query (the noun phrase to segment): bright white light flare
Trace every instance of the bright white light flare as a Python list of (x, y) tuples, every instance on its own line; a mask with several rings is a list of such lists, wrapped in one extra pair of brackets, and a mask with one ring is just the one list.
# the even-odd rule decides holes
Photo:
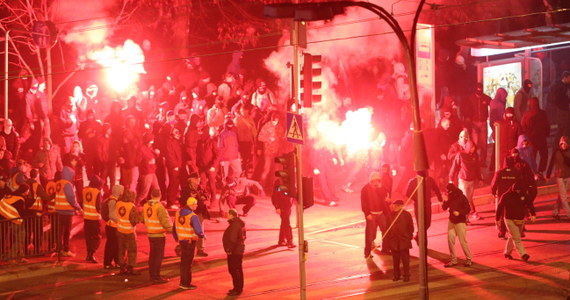
[(104, 72), (106, 74), (108, 85), (119, 94), (127, 92), (131, 88), (139, 81), (139, 74), (145, 74), (146, 72), (143, 65), (145, 58), (142, 50), (139, 45), (138, 45), (131, 40), (126, 40), (123, 46), (119, 46), (115, 48), (107, 46), (100, 50), (91, 51), (86, 55), (89, 59), (106, 68)]

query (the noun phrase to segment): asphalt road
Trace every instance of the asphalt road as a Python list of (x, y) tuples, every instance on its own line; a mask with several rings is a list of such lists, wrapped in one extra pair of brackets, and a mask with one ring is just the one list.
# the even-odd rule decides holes
[[(474, 258), (474, 266), (468, 267), (443, 268), (448, 258), (446, 213), (436, 213), (429, 232), (428, 260), (430, 299), (565, 299), (570, 293), (570, 220), (554, 221), (551, 216), (551, 209), (555, 195), (549, 194), (537, 198), (538, 220), (529, 226), (524, 243), (531, 257), (529, 262), (522, 262), (514, 252), (515, 260), (506, 260), (503, 256), (504, 241), (497, 238), (494, 227), (492, 204), (478, 207), (485, 218), (468, 227), (468, 239)], [(139, 224), (139, 263), (136, 268), (143, 274), (124, 278), (104, 269), (99, 265), (82, 263), (85, 251), (81, 233), (73, 237), (72, 248), (78, 255), (64, 262), (67, 271), (15, 280), (0, 282), (0, 298), (15, 299), (197, 299), (233, 299), (224, 295), (231, 287), (231, 280), (221, 248), (221, 237), (227, 222), (206, 222), (208, 258), (196, 258), (193, 268), (193, 283), (199, 288), (190, 292), (178, 289), (179, 279), (178, 258), (173, 254), (174, 242), (169, 237), (162, 275), (171, 279), (167, 284), (153, 286), (149, 283), (146, 262), (148, 255), (148, 245), (143, 227)], [(344, 194), (339, 207), (314, 206), (305, 212), (306, 238), (310, 243), (307, 264), (307, 299), (418, 299), (418, 250), (415, 244), (411, 252), (412, 277), (410, 282), (392, 282), (392, 257), (375, 252), (372, 260), (363, 259), (364, 225), (359, 206), (359, 193)], [(273, 212), (269, 199), (260, 199), (247, 218), (248, 236), (244, 261), (245, 289), (240, 298), (263, 299), (299, 299), (298, 251), (276, 246), (280, 218)], [(461, 248), (457, 245), (458, 256), (463, 259)], [(102, 247), (96, 257), (102, 260)]]

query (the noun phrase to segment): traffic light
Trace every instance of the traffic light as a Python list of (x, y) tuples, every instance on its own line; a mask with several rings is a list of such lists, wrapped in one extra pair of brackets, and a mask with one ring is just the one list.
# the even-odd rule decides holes
[(319, 80), (322, 72), (320, 64), (322, 57), (319, 55), (312, 55), (308, 53), (303, 53), (303, 59), (302, 76), (301, 85), (303, 89), (303, 93), (301, 93), (301, 98), (303, 102), (303, 107), (312, 107), (312, 102), (320, 102), (321, 100), (320, 90), (322, 86), (322, 82)]
[(276, 177), (280, 178), (280, 183), (277, 187), (278, 190), (283, 192), (292, 197), (296, 197), (296, 186), (295, 184), (296, 180), (295, 169), (295, 165), (296, 161), (294, 152), (291, 152), (275, 158), (275, 162), (282, 165), (282, 170), (276, 171), (275, 174)]
[(314, 205), (314, 201), (313, 182), (313, 178), (311, 177), (304, 177), (302, 178), (303, 184), (303, 205), (304, 209), (306, 209)]

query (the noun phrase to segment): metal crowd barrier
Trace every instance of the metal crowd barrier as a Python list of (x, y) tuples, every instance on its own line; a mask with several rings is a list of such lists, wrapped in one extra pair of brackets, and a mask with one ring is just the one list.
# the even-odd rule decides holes
[(39, 216), (29, 216), (16, 219), (7, 220), (7, 219), (0, 220), (0, 261), (13, 262), (19, 262), (26, 258), (46, 255), (54, 252), (56, 248), (57, 227), (57, 215), (53, 213)]

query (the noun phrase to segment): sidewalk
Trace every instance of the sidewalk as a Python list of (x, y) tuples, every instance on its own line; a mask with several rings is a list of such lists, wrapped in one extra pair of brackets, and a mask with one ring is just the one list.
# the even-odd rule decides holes
[[(102, 259), (106, 238), (102, 238), (100, 247), (95, 256), (99, 263), (95, 264), (85, 262), (86, 251), (82, 228), (82, 217), (76, 216), (73, 221), (75, 233), (70, 241), (71, 251), (75, 253), (76, 257), (64, 258), (58, 263), (57, 257), (38, 257), (30, 258), (27, 263), (17, 264), (0, 264), (0, 282), (7, 282), (22, 279), (47, 276), (72, 270), (81, 270), (92, 271), (96, 274), (105, 274), (112, 275), (119, 270), (104, 270), (102, 266)], [(355, 225), (364, 221), (354, 221), (361, 219), (361, 214), (359, 201), (355, 201), (358, 196), (354, 193), (345, 197), (340, 207), (334, 208), (318, 205), (310, 208), (311, 219), (305, 218), (305, 230), (307, 237), (331, 228)], [(279, 225), (269, 198), (260, 198), (254, 208), (256, 214), (245, 219), (249, 230), (261, 231), (265, 233), (260, 238), (272, 245), (275, 240)], [(207, 236), (206, 250), (209, 254), (208, 258), (197, 257), (195, 261), (204, 262), (225, 259), (221, 244), (221, 236), (228, 223), (223, 219), (204, 221)], [(147, 265), (149, 248), (144, 225), (140, 224), (137, 227), (137, 238), (138, 250), (136, 270), (142, 273), (140, 277), (147, 277)], [(494, 211), (494, 198), (489, 192), (490, 188), (486, 186), (475, 190), (475, 203), (483, 211)], [(174, 253), (174, 247), (175, 243), (172, 237), (168, 234), (164, 265), (178, 264), (179, 260)], [(432, 203), (433, 220), (439, 220), (447, 218), (447, 214), (442, 212), (439, 204), (435, 199)], [(556, 185), (539, 186), (538, 195), (556, 194), (557, 190)], [(331, 213), (339, 209), (343, 210), (339, 217), (331, 217)], [(296, 223), (293, 216), (292, 227)]]

